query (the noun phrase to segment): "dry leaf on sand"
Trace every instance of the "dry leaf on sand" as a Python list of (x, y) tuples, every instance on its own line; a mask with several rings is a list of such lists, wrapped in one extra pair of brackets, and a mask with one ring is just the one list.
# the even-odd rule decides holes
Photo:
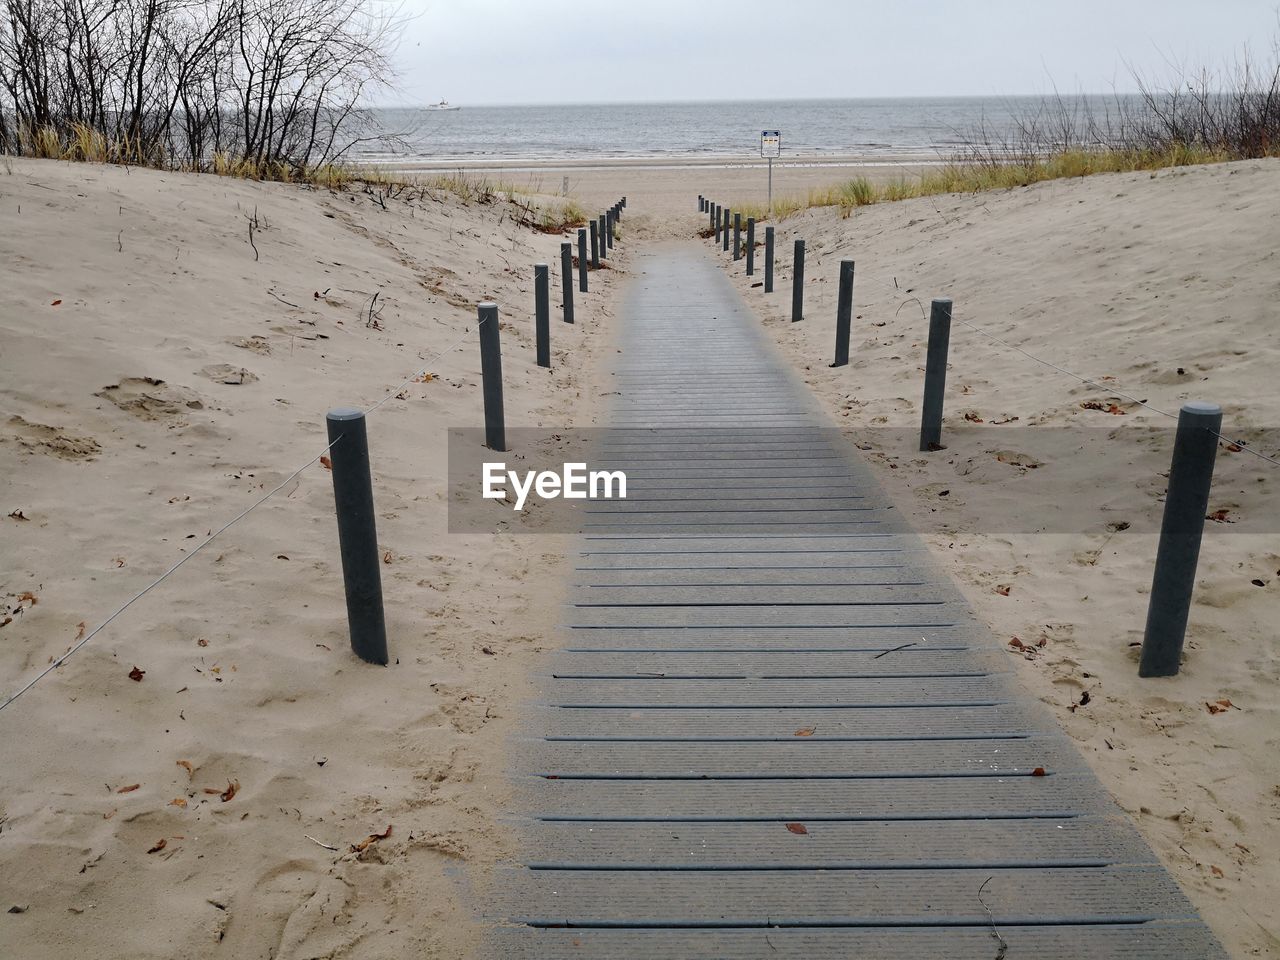
[(351, 851), (357, 853), (362, 852), (370, 846), (375, 843), (390, 836), (392, 832), (392, 826), (389, 824), (384, 832), (371, 834), (357, 844), (352, 844)]

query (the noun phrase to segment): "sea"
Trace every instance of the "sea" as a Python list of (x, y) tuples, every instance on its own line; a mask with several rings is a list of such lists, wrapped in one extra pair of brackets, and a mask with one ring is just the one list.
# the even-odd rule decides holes
[[(922, 98), (481, 106), (465, 105), (450, 111), (404, 108), (373, 110), (369, 115), (382, 139), (361, 143), (350, 153), (353, 160), (380, 163), (469, 164), (605, 160), (732, 162), (760, 156), (761, 131), (770, 130), (781, 133), (781, 158), (940, 159), (951, 155), (981, 128), (998, 138), (1012, 134), (1016, 119), (1059, 107), (1039, 97), (944, 97)], [(1135, 98), (1079, 96), (1067, 108), (1105, 114), (1136, 102)]]

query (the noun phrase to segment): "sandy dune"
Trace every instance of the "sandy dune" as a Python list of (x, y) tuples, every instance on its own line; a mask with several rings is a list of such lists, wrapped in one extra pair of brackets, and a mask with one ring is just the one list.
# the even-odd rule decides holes
[[(532, 363), (532, 263), (558, 263), (559, 239), (514, 226), (509, 204), (467, 205), (447, 195), (380, 202), (374, 197), (117, 168), (11, 161), (0, 172), (0, 243), (6, 268), (0, 296), (0, 542), (0, 587), (8, 606), (0, 632), (0, 672), (7, 695), (223, 523), (324, 450), (324, 411), (395, 395), (368, 419), (392, 661), (388, 669), (362, 665), (348, 651), (329, 474), (316, 463), (124, 614), (69, 663), (0, 713), (0, 904), (5, 957), (456, 956), (467, 952), (472, 902), (450, 867), (490, 863), (504, 849), (503, 802), (508, 710), (555, 620), (563, 551), (556, 539), (445, 535), (445, 428), (482, 424), (473, 303), (489, 296), (501, 301), (509, 425), (590, 423), (590, 371), (614, 281), (597, 272), (574, 327), (555, 326), (553, 373)], [(354, 854), (350, 847), (391, 827), (392, 833)], [(431, 379), (400, 385), (425, 364)]]

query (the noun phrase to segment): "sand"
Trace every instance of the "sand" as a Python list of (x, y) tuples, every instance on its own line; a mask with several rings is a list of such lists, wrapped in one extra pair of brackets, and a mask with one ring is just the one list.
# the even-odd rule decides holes
[[(1171, 448), (1171, 421), (1120, 395), (1175, 413), (1185, 400), (1204, 399), (1223, 405), (1225, 432), (1280, 460), (1278, 268), (1280, 160), (1047, 183), (1011, 192), (917, 200), (860, 209), (847, 218), (828, 208), (788, 219), (778, 229), (779, 275), (775, 293), (767, 297), (743, 275), (743, 263), (729, 268), (784, 352), (879, 471), (881, 481), (1007, 648), (1021, 678), (1050, 708), (1234, 956), (1280, 956), (1280, 649), (1274, 629), (1280, 603), (1280, 465), (1220, 447), (1210, 511), (1227, 511), (1205, 534), (1182, 672), (1174, 679), (1139, 680), (1136, 673)], [(943, 452), (917, 452), (929, 300), (954, 299)], [(839, 260), (856, 262), (851, 364), (831, 369)], [(790, 253), (796, 236), (807, 241), (805, 320), (791, 324)], [(1091, 387), (1022, 356), (1013, 346), (1102, 383)], [(1006, 340), (996, 344), (959, 320)], [(687, 232), (702, 226), (695, 213), (686, 217)]]
[[(474, 929), (473, 885), (507, 851), (505, 754), (513, 710), (558, 618), (565, 546), (557, 538), (445, 534), (445, 429), (482, 424), (474, 302), (490, 296), (501, 302), (508, 425), (590, 424), (591, 371), (604, 341), (614, 273), (597, 272), (572, 328), (556, 323), (552, 373), (533, 366), (532, 263), (558, 263), (559, 239), (514, 226), (509, 204), (467, 205), (448, 195), (392, 199), (140, 170), (13, 160), (0, 167), (0, 247), (6, 268), (0, 295), (0, 589), (7, 605), (0, 633), (0, 675), (6, 696), (222, 524), (323, 451), (325, 410), (395, 396), (368, 417), (392, 663), (386, 669), (358, 662), (349, 651), (329, 473), (317, 462), (117, 619), (62, 668), (0, 713), (0, 953), (15, 958), (466, 956)], [(431, 379), (400, 385), (425, 364)]]
[[(767, 162), (755, 155), (738, 159), (691, 162), (679, 160), (605, 160), (597, 162), (504, 164), (499, 162), (458, 164), (412, 164), (394, 168), (412, 174), (464, 171), (468, 176), (504, 181), (538, 193), (561, 194), (568, 183), (568, 193), (594, 209), (610, 206), (620, 194), (627, 194), (630, 211), (655, 217), (674, 218), (697, 210), (696, 197), (700, 193), (719, 202), (766, 205), (769, 186)], [(857, 157), (786, 156), (773, 164), (773, 197), (806, 197), (809, 190), (860, 177), (879, 183), (909, 178), (941, 160), (907, 156)], [(664, 229), (675, 225), (664, 222)]]
[[(12, 621), (0, 628), (0, 677), (10, 691), (214, 530), (323, 449), (323, 411), (339, 403), (377, 403), (425, 363), (433, 374), (369, 416), (393, 664), (366, 667), (348, 651), (328, 473), (315, 464), (130, 609), (64, 667), (0, 714), (0, 904), (6, 953), (25, 957), (459, 957), (471, 954), (487, 871), (514, 851), (505, 823), (509, 740), (542, 650), (555, 642), (568, 543), (557, 537), (446, 535), (444, 429), (482, 423), (472, 303), (486, 295), (501, 299), (509, 424), (582, 427), (594, 423), (628, 249), (697, 233), (696, 194), (754, 202), (762, 169), (580, 169), (571, 191), (592, 209), (628, 194), (622, 254), (594, 279), (574, 330), (556, 325), (554, 371), (533, 367), (530, 263), (555, 260), (559, 239), (514, 227), (507, 205), (470, 206), (448, 196), (408, 200), (109, 168), (9, 160), (0, 170), (0, 241), (8, 268), (0, 294), (1, 585)], [(1222, 450), (1212, 508), (1228, 510), (1206, 539), (1183, 673), (1174, 680), (1138, 681), (1136, 669), (1169, 448), (1168, 421), (1119, 396), (1122, 392), (1169, 411), (1193, 396), (1223, 403), (1227, 431), (1277, 457), (1277, 222), (1280, 164), (1272, 161), (1044, 184), (1026, 190), (803, 214), (779, 225), (779, 291), (767, 298), (732, 266), (747, 301), (849, 435), (1001, 640), (1027, 686), (1047, 703), (1235, 957), (1280, 956), (1280, 766), (1275, 627), (1280, 570), (1276, 466)], [(956, 300), (944, 452), (914, 453), (928, 299), (941, 294)], [(857, 259), (852, 365), (829, 368), (839, 257)], [(809, 241), (808, 317), (788, 323), (791, 237)], [(1111, 387), (1087, 387), (973, 333), (960, 319)], [(815, 172), (798, 190), (849, 175), (841, 169)], [(379, 290), (378, 330), (369, 325), (368, 303)], [(561, 173), (542, 172), (541, 189), (556, 191)]]

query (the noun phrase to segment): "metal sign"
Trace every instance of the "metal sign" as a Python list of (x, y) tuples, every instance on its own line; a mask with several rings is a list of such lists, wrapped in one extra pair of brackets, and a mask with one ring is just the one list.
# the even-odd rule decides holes
[(761, 132), (760, 155), (768, 160), (768, 211), (772, 213), (772, 162), (774, 158), (780, 157), (781, 145), (781, 135), (779, 130), (765, 130)]

